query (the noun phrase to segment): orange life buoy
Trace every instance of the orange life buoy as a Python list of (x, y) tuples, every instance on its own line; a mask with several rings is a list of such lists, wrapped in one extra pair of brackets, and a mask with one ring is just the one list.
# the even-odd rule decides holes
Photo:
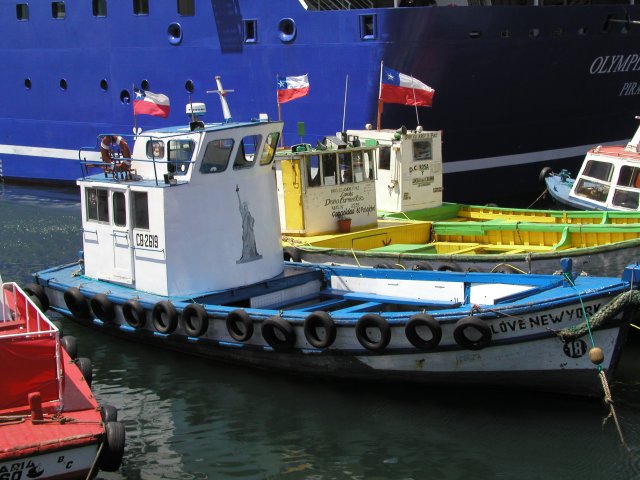
[(130, 160), (125, 160), (131, 158), (131, 154), (130, 149), (126, 141), (121, 136), (109, 135), (105, 135), (102, 139), (100, 147), (101, 158), (104, 163), (112, 163), (112, 149), (115, 147), (119, 148), (122, 158), (125, 159), (119, 166), (119, 170), (128, 170), (131, 164)]

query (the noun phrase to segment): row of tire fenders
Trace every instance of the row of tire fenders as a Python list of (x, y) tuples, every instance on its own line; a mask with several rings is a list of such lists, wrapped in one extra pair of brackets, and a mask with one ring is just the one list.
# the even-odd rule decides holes
[[(188, 304), (180, 314), (171, 302), (163, 300), (156, 303), (151, 312), (151, 320), (156, 331), (168, 335), (173, 333), (180, 324), (187, 336), (197, 338), (205, 334), (209, 325), (209, 317), (204, 307), (198, 303)], [(90, 320), (92, 315), (106, 323), (114, 322), (116, 315), (115, 307), (105, 294), (96, 294), (88, 302), (77, 287), (72, 287), (64, 292), (64, 299), (68, 309), (78, 320)], [(434, 317), (426, 313), (417, 313), (409, 319), (405, 327), (405, 334), (412, 346), (425, 351), (435, 350), (443, 337), (441, 325)], [(391, 328), (387, 320), (375, 313), (365, 313), (358, 320), (355, 327), (356, 336), (360, 344), (369, 351), (380, 352), (387, 347), (391, 339)], [(478, 350), (490, 345), (492, 334), (488, 324), (476, 316), (470, 315), (459, 319), (454, 328), (454, 339), (460, 347), (472, 350)], [(337, 327), (329, 312), (315, 310), (304, 319), (304, 335), (309, 344), (318, 349), (327, 349), (334, 343), (337, 333)], [(292, 324), (278, 315), (262, 320), (261, 333), (265, 341), (276, 351), (291, 351), (297, 339)], [(254, 322), (246, 311), (240, 308), (229, 312), (226, 318), (226, 325), (229, 335), (235, 340), (242, 343), (247, 342), (254, 334)], [(144, 308), (136, 299), (129, 299), (122, 304), (122, 314), (127, 323), (136, 330), (145, 326), (147, 316)], [(25, 291), (36, 297), (44, 309), (48, 308), (48, 300), (44, 291), (39, 285), (31, 284), (25, 287)], [(370, 335), (371, 330), (378, 330), (378, 335)], [(430, 335), (426, 337), (420, 333), (428, 330)], [(476, 332), (470, 336), (469, 331)]]

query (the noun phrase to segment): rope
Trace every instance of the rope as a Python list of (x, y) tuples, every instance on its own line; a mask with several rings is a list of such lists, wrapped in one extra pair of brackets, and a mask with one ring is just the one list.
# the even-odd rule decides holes
[(547, 193), (547, 189), (545, 187), (545, 190), (527, 207), (527, 209), (531, 209), (532, 206), (536, 203), (543, 198), (545, 198)]
[(611, 394), (609, 386), (604, 372), (601, 368), (599, 374), (603, 388), (604, 394), (604, 399), (605, 403), (609, 406), (610, 411), (608, 416), (603, 420), (603, 426), (609, 418), (613, 418), (621, 443), (625, 447), (627, 451), (631, 451), (625, 440), (622, 431), (618, 418), (615, 411), (614, 404)]

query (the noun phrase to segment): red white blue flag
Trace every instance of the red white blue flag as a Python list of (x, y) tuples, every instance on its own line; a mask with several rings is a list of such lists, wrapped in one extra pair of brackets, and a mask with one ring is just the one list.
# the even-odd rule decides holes
[(309, 85), (308, 76), (307, 74), (300, 76), (289, 76), (287, 77), (277, 76), (277, 95), (278, 103), (284, 103), (307, 95), (309, 91)]
[(170, 110), (170, 103), (169, 99), (166, 95), (153, 93), (152, 92), (134, 88), (134, 94), (133, 111), (134, 115), (148, 115), (157, 116), (165, 118), (169, 116)]
[(427, 106), (431, 106), (435, 90), (418, 80), (410, 76), (398, 72), (383, 65), (381, 74), (380, 97), (381, 101), (387, 103), (397, 103), (406, 105)]

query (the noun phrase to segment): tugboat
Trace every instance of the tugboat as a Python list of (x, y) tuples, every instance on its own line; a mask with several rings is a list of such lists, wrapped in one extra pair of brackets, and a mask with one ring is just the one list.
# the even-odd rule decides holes
[(111, 406), (98, 404), (90, 389), (92, 377), (90, 359), (77, 357), (77, 348), (74, 336), (61, 336), (60, 328), (42, 313), (38, 297), (42, 299), (44, 293), (39, 286), (32, 284), (22, 289), (13, 282), (1, 283), (2, 289), (0, 296), (0, 357), (3, 367), (0, 386), (0, 478), (82, 479), (95, 477), (99, 470), (111, 472), (119, 469), (124, 451), (125, 431), (122, 423), (117, 421), (117, 410)]
[(540, 174), (540, 179), (545, 181), (549, 193), (557, 202), (576, 209), (587, 210), (640, 211), (640, 126), (631, 140), (625, 145), (606, 146), (600, 145), (588, 151), (576, 178), (572, 178), (570, 172), (564, 169), (554, 174), (550, 167), (545, 167)]
[[(83, 257), (76, 263), (49, 268), (35, 274), (36, 283), (43, 289), (41, 301), (50, 303), (52, 309), (91, 328), (132, 341), (227, 362), (286, 373), (361, 380), (423, 382), (533, 389), (584, 395), (599, 395), (598, 372), (612, 376), (634, 307), (631, 298), (638, 286), (640, 266), (628, 266), (620, 278), (575, 276), (570, 260), (562, 264), (563, 275), (515, 275), (387, 270), (284, 262), (273, 161), (283, 124), (261, 115), (246, 123), (232, 120), (220, 79), (216, 78), (225, 121), (212, 125), (193, 118), (189, 125), (153, 131), (137, 136), (130, 159), (109, 158), (107, 173), (85, 176), (77, 181), (81, 192)], [(96, 162), (82, 149), (81, 162)], [(204, 107), (188, 106), (190, 116)], [(589, 352), (595, 352), (597, 367), (590, 361)]]

